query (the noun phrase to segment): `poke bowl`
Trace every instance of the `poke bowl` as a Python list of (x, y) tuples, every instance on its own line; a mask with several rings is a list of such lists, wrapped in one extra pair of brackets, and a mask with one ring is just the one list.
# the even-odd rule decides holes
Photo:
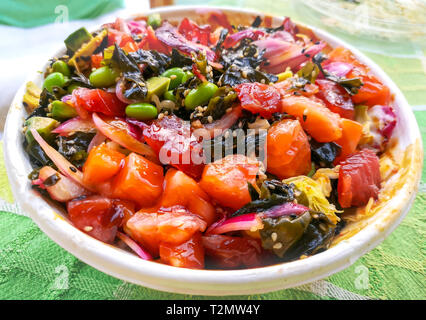
[[(379, 67), (355, 48), (323, 31), (292, 22), (289, 18), (268, 16), (249, 10), (206, 7), (164, 7), (113, 22), (91, 32), (81, 28), (67, 37), (64, 46), (19, 89), (10, 108), (6, 122), (4, 154), (9, 180), (16, 200), (46, 235), (76, 257), (99, 270), (126, 281), (160, 290), (187, 294), (224, 295), (261, 293), (297, 286), (326, 277), (347, 267), (386, 238), (407, 214), (418, 188), (423, 160), (420, 132), (412, 111), (399, 89)], [(238, 140), (247, 148), (240, 152)]]

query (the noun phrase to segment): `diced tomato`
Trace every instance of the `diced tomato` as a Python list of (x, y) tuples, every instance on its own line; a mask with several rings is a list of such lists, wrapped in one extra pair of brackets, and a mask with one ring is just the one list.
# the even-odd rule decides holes
[(252, 160), (240, 154), (233, 155), (229, 155), (205, 166), (200, 183), (201, 188), (212, 198), (218, 203), (224, 206), (237, 210), (252, 200), (248, 189), (248, 183), (255, 184), (257, 174), (259, 170), (259, 162), (255, 160)]
[[(119, 100), (114, 93), (112, 93), (99, 89), (77, 88), (72, 93), (72, 102), (75, 107), (81, 108), (89, 112), (99, 112), (111, 116), (124, 116), (126, 104)], [(87, 119), (87, 116), (82, 118)]]
[(226, 15), (222, 10), (209, 10), (208, 13), (208, 22), (212, 27), (214, 29), (219, 26), (226, 28), (229, 32), (231, 35), (233, 32), (233, 28)]
[(334, 141), (340, 138), (342, 134), (342, 130), (340, 126), (340, 116), (337, 114), (331, 111), (319, 100), (310, 99), (303, 96), (298, 96), (290, 95), (285, 97), (281, 100), (282, 106), (282, 111), (294, 116), (299, 120), (303, 128), (318, 142), (329, 142)]
[(102, 53), (98, 53), (100, 54), (93, 54), (91, 57), (91, 67), (94, 68), (98, 69), (99, 68), (102, 66), (101, 63), (103, 59), (103, 57)]
[(143, 133), (145, 141), (157, 154), (161, 163), (171, 165), (194, 178), (199, 178), (204, 167), (204, 158), (202, 154), (202, 144), (191, 132), (190, 124), (174, 115), (170, 115), (153, 121), (150, 125), (143, 129)]
[(162, 242), (159, 247), (159, 252), (160, 258), (162, 262), (176, 267), (179, 267), (195, 269), (204, 269), (204, 249), (202, 243), (201, 233), (197, 231), (190, 239), (185, 242), (181, 244), (176, 245)]
[[(142, 46), (147, 46), (146, 49), (153, 50), (155, 50), (161, 53), (167, 54), (171, 54), (171, 49), (166, 45), (159, 41), (154, 31), (151, 26), (148, 26), (147, 31), (147, 35), (144, 39), (143, 41), (144, 45)], [(142, 48), (140, 43), (139, 47)]]
[(379, 160), (375, 152), (368, 149), (364, 149), (350, 156), (340, 163), (341, 166), (339, 171), (338, 188), (338, 201), (342, 208), (347, 208), (353, 206), (362, 206), (366, 204), (371, 197), (377, 200), (380, 187), (381, 177), (379, 167)]
[(152, 210), (143, 210), (139, 211), (128, 220), (125, 229), (129, 235), (149, 250), (154, 256), (158, 255), (160, 243), (167, 243), (175, 245), (181, 244), (188, 240), (197, 232), (206, 230), (206, 223), (199, 217), (191, 213), (182, 206), (174, 206), (169, 208), (161, 208), (153, 212)]
[(243, 266), (250, 267), (255, 267), (260, 265), (260, 256), (262, 252), (262, 248), (259, 240), (250, 238), (236, 237), (220, 235), (210, 235), (208, 236), (203, 236), (202, 240), (206, 256), (211, 257), (213, 261), (221, 267), (226, 268), (235, 268)]
[(346, 78), (352, 78), (359, 77), (363, 83), (363, 86), (359, 89), (358, 93), (352, 96), (352, 101), (356, 104), (360, 104), (362, 103), (371, 106), (378, 104), (385, 105), (389, 104), (391, 97), (389, 88), (382, 83), (378, 78), (371, 73), (369, 68), (357, 59), (355, 57), (348, 49), (341, 47), (337, 47), (330, 52), (328, 56), (331, 61), (337, 61), (351, 64), (355, 67), (346, 75)]
[(123, 218), (127, 218), (133, 214), (134, 208), (133, 204), (119, 200), (106, 198), (101, 196), (90, 196), (83, 199), (70, 201), (67, 205), (67, 209), (70, 220), (76, 227), (99, 240), (107, 243), (111, 243), (114, 241), (118, 227), (122, 224)]
[(278, 91), (275, 87), (266, 84), (258, 83), (242, 83), (235, 88), (238, 94), (239, 99), (241, 102), (241, 107), (253, 113), (259, 113), (262, 117), (266, 118), (270, 118), (273, 113), (280, 111), (280, 95)]
[(363, 127), (360, 123), (347, 119), (342, 118), (341, 120), (342, 134), (341, 138), (340, 138), (334, 142), (341, 146), (341, 150), (339, 156), (336, 158), (334, 163), (337, 164), (344, 159), (349, 155), (355, 152), (362, 135)]
[(181, 171), (174, 169), (169, 169), (166, 174), (164, 182), (163, 193), (160, 203), (162, 207), (170, 207), (176, 205), (181, 205), (187, 208), (192, 213), (197, 215), (206, 221), (208, 225), (212, 224), (217, 218), (215, 207), (210, 202), (210, 198), (201, 188), (196, 181)]
[(110, 148), (104, 143), (103, 143), (96, 147), (95, 147), (90, 151), (86, 161), (83, 167), (83, 181), (88, 184), (96, 185), (97, 184), (105, 181), (113, 177), (120, 170), (120, 166), (121, 162), (125, 157), (125, 155), (117, 151)]
[(299, 175), (307, 174), (311, 168), (311, 154), (310, 145), (307, 136), (304, 131), (298, 120), (285, 119), (272, 126), (268, 131), (267, 138), (267, 171), (282, 179)]
[(108, 29), (108, 46), (112, 46), (116, 43), (119, 47), (124, 49), (124, 47), (130, 43), (131, 43), (137, 47), (131, 35), (125, 32), (116, 30), (114, 29)]
[(342, 86), (332, 81), (327, 80), (323, 79), (319, 79), (314, 83), (319, 86), (319, 90), (316, 96), (325, 102), (326, 106), (333, 112), (339, 114), (341, 117), (353, 120), (355, 116), (355, 112), (353, 103), (351, 97)]
[(160, 196), (162, 192), (163, 176), (163, 168), (156, 164), (135, 153), (130, 153), (125, 159), (122, 168), (114, 178), (112, 186), (114, 195), (119, 198), (134, 201), (142, 207), (148, 207), (154, 204)]
[(179, 25), (178, 30), (182, 35), (184, 35), (187, 40), (207, 46), (210, 44), (210, 35), (212, 32), (210, 25), (198, 26), (195, 22), (188, 19), (189, 18), (184, 18)]

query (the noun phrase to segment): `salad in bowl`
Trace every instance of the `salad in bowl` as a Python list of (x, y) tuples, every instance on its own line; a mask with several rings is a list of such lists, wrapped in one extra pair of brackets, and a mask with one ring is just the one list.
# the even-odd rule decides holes
[(286, 17), (279, 25), (273, 25), (271, 17), (254, 17), (250, 23), (235, 24), (221, 11), (213, 10), (204, 14), (202, 23), (186, 18), (174, 22), (157, 13), (131, 20), (117, 19), (93, 32), (80, 28), (65, 39), (66, 52), (48, 61), (42, 87), (28, 81), (23, 101), (27, 114), (23, 127), (22, 144), (34, 171), (27, 174), (33, 190), (56, 203), (66, 211), (66, 217), (76, 228), (98, 240), (133, 252), (142, 259), (177, 267), (195, 269), (244, 269), (268, 266), (307, 258), (327, 250), (339, 242), (350, 237), (361, 228), (358, 222), (375, 214), (389, 197), (387, 183), (402, 167), (390, 151), (395, 145), (395, 129), (398, 124), (394, 95), (386, 84), (348, 49), (341, 46), (332, 46), (307, 28), (296, 24)]

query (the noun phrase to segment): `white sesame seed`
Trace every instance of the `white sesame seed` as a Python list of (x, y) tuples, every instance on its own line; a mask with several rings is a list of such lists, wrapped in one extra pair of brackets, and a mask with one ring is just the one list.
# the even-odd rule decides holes
[(271, 235), (272, 240), (275, 242), (277, 239), (277, 233), (275, 232), (274, 231)]
[(273, 245), (273, 249), (281, 249), (283, 245), (281, 244), (283, 243), (278, 243), (280, 242), (276, 243)]
[(208, 116), (207, 119), (208, 122), (211, 123), (213, 122), (213, 120), (212, 116)]
[(230, 108), (226, 109), (226, 113), (228, 113), (232, 111), (232, 110), (231, 106)]
[(159, 118), (161, 120), (164, 116), (163, 112), (162, 114), (161, 112), (158, 116), (158, 120)]
[(91, 226), (86, 226), (82, 229), (86, 232), (89, 232), (93, 230), (93, 227)]
[(176, 79), (178, 77), (175, 75), (171, 75), (170, 78), (172, 80)]

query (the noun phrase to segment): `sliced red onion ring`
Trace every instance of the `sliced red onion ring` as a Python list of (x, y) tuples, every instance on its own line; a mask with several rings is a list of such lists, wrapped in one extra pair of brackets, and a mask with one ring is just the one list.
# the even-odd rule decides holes
[(153, 260), (152, 256), (149, 252), (144, 249), (137, 243), (128, 236), (125, 234), (121, 232), (117, 232), (117, 237), (125, 243), (141, 258), (145, 260)]
[(117, 98), (121, 101), (126, 104), (132, 104), (137, 102), (137, 100), (134, 100), (126, 98), (123, 93), (123, 88), (122, 84), (123, 82), (121, 78), (117, 83), (115, 89), (115, 91)]
[(343, 77), (347, 75), (354, 67), (351, 64), (343, 62), (332, 62), (325, 64), (322, 66), (324, 70), (339, 77)]
[(58, 134), (62, 136), (68, 136), (76, 132), (96, 132), (96, 128), (92, 120), (90, 119), (85, 120), (78, 116), (64, 122), (52, 131), (54, 133)]
[(94, 191), (93, 187), (86, 185), (83, 181), (83, 173), (79, 170), (71, 163), (57, 151), (46, 142), (35, 129), (31, 129), (31, 132), (34, 138), (39, 144), (40, 146), (46, 154), (52, 161), (54, 163), (61, 173), (73, 180), (90, 191)]
[[(100, 117), (95, 113), (92, 114), (93, 121), (98, 130), (104, 135), (108, 138), (129, 150), (145, 156), (150, 160), (158, 163), (158, 159), (152, 148), (145, 144), (139, 141), (129, 134), (128, 131), (123, 128), (119, 128), (110, 124), (106, 122)], [(127, 123), (124, 121), (121, 121), (125, 124), (127, 129)]]
[(243, 215), (239, 216), (230, 218), (226, 220), (219, 224), (209, 228), (206, 233), (211, 234), (221, 234), (234, 231), (242, 231), (247, 230), (254, 231), (263, 228), (263, 224), (258, 214), (254, 213), (250, 213)]
[(278, 217), (292, 215), (292, 214), (299, 215), (307, 211), (309, 211), (309, 208), (300, 204), (297, 204), (289, 202), (278, 206), (273, 207), (264, 211), (261, 215), (266, 218), (276, 218)]
[(88, 147), (87, 153), (88, 152), (89, 152), (95, 147), (99, 145), (104, 142), (107, 138), (99, 131), (98, 131), (91, 141)]

